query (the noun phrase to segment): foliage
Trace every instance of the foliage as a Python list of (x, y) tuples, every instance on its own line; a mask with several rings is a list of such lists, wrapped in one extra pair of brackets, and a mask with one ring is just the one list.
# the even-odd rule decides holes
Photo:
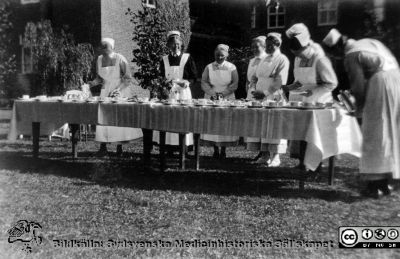
[(154, 9), (145, 7), (141, 10), (135, 12), (130, 9), (126, 12), (134, 26), (133, 36), (132, 39), (137, 45), (133, 51), (133, 62), (137, 64), (138, 69), (134, 76), (138, 80), (141, 87), (150, 91), (151, 97), (157, 97), (161, 99), (167, 99), (171, 85), (167, 83), (164, 74), (161, 73), (160, 67), (162, 59), (160, 58), (168, 51), (165, 44), (167, 31), (172, 30), (180, 30), (183, 36), (184, 45), (188, 47), (190, 36), (190, 24), (188, 3), (183, 3), (177, 0), (170, 0), (168, 1), (161, 1), (157, 2), (158, 8)]
[[(246, 85), (247, 75), (247, 70), (249, 61), (253, 56), (253, 54), (249, 46), (244, 47), (232, 48), (230, 50), (229, 60), (236, 65), (238, 71), (239, 77), (239, 85), (238, 89), (244, 90)], [(236, 97), (239, 98), (245, 98), (246, 96), (246, 91), (236, 91)]]
[(16, 94), (13, 90), (13, 80), (15, 80), (16, 70), (16, 63), (15, 54), (11, 51), (10, 47), (13, 44), (11, 34), (12, 36), (13, 25), (11, 21), (12, 12), (9, 7), (9, 2), (5, 2), (0, 5), (0, 97), (12, 98)]
[[(184, 45), (185, 51), (189, 45), (190, 41), (191, 33), (190, 17), (189, 15), (190, 11), (188, 3), (181, 0), (165, 0), (157, 2), (157, 6), (160, 17), (160, 19), (165, 31), (177, 30), (181, 32)], [(165, 41), (166, 39), (166, 35), (163, 35)]]
[(28, 22), (25, 29), (24, 45), (32, 47), (33, 62), (39, 78), (41, 88), (37, 89), (38, 93), (49, 94), (63, 94), (66, 90), (76, 89), (92, 75), (92, 64), (94, 57), (93, 47), (89, 44), (76, 44), (73, 35), (65, 32), (63, 29), (57, 31), (53, 29), (50, 21), (42, 21), (37, 23)]

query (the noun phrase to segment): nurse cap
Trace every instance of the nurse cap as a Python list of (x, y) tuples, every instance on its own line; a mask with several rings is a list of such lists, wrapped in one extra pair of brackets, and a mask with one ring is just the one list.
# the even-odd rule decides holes
[(264, 41), (265, 42), (267, 37), (262, 35), (260, 36), (258, 36), (252, 39), (254, 41)]
[(216, 50), (225, 51), (225, 52), (229, 52), (229, 46), (225, 44), (219, 44), (218, 46), (217, 44)]
[(334, 28), (329, 31), (329, 32), (323, 40), (322, 42), (327, 46), (330, 47), (332, 47), (336, 45), (342, 36), (340, 32), (336, 29)]
[(299, 23), (295, 24), (286, 31), (286, 34), (289, 39), (296, 38), (298, 38), (297, 39), (301, 45), (303, 47), (307, 46), (311, 41), (311, 37), (308, 29), (306, 25), (302, 23)]
[(272, 32), (270, 33), (269, 34), (268, 32), (267, 37), (273, 37), (278, 40), (281, 45), (282, 43), (282, 38), (280, 33)]
[(115, 45), (115, 40), (111, 38), (102, 38), (101, 41), (101, 43), (105, 43), (109, 44), (112, 48), (113, 50)]
[(167, 38), (169, 38), (173, 36), (177, 36), (180, 37), (181, 35), (182, 34), (178, 31), (169, 31), (167, 34)]

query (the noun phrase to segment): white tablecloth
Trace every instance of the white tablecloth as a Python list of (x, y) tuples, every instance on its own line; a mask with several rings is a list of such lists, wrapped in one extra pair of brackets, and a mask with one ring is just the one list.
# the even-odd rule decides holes
[(99, 124), (126, 127), (135, 127), (185, 133), (186, 132), (232, 136), (256, 137), (274, 139), (303, 140), (308, 142), (304, 163), (310, 170), (315, 170), (322, 160), (331, 156), (346, 153), (361, 157), (361, 132), (356, 119), (345, 114), (345, 110), (339, 109), (307, 110), (289, 109), (264, 109), (204, 107), (182, 106), (168, 106), (160, 104), (100, 104), (98, 117)]
[(15, 101), (11, 120), (10, 131), (8, 137), (9, 140), (15, 140), (19, 134), (27, 135), (31, 135), (32, 131), (32, 122), (41, 122), (40, 129), (41, 135), (51, 135), (51, 133), (58, 129), (66, 123), (87, 124), (97, 124), (98, 104), (90, 103), (67, 103), (53, 102), (19, 101)]
[(141, 128), (184, 133), (189, 132), (205, 134), (296, 140), (303, 140), (308, 142), (304, 164), (314, 171), (322, 160), (331, 156), (346, 153), (361, 157), (361, 133), (356, 119), (345, 114), (344, 110), (338, 109), (310, 110), (284, 109), (266, 109), (203, 107), (183, 106), (171, 106), (159, 104), (139, 104), (135, 103), (117, 104), (111, 104), (40, 102), (15, 101), (9, 139), (15, 139), (17, 135), (31, 132), (31, 122), (41, 122), (41, 125), (55, 125), (52, 130), (66, 123), (107, 125), (111, 126)]

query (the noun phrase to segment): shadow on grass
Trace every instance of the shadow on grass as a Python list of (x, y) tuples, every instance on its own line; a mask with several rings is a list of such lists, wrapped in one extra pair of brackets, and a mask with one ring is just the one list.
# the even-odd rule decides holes
[[(141, 161), (141, 153), (128, 153), (121, 158), (111, 157), (99, 159), (93, 156), (93, 152), (81, 152), (78, 159), (72, 159), (69, 152), (40, 152), (40, 159), (32, 159), (30, 151), (0, 151), (0, 169), (12, 170), (22, 173), (33, 173), (53, 175), (84, 180), (75, 182), (79, 185), (99, 184), (105, 186), (130, 188), (144, 190), (169, 190), (185, 192), (218, 195), (260, 196), (265, 195), (273, 197), (290, 198), (321, 199), (329, 201), (341, 201), (349, 203), (359, 200), (359, 197), (346, 190), (322, 186), (307, 182), (304, 190), (298, 189), (298, 179), (305, 176), (291, 172), (291, 168), (267, 169), (250, 163), (248, 159), (238, 158), (230, 158), (224, 161), (219, 161), (206, 157), (201, 157), (202, 170), (194, 171), (194, 159), (188, 160), (186, 170), (169, 169), (164, 173), (154, 170), (145, 173)], [(169, 168), (178, 168), (178, 159), (167, 159)], [(153, 170), (158, 167), (157, 155), (152, 155), (152, 162)]]

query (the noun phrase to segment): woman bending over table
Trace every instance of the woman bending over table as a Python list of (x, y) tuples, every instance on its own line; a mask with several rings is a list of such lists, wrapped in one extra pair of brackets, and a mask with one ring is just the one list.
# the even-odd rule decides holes
[[(235, 65), (226, 60), (229, 55), (229, 46), (220, 43), (216, 48), (214, 53), (215, 61), (207, 65), (202, 75), (201, 87), (205, 93), (204, 97), (208, 99), (217, 97), (217, 95), (222, 95), (224, 99), (231, 100), (235, 100), (235, 95), (234, 93), (238, 86), (238, 73)], [(226, 147), (237, 145), (239, 137), (235, 136), (226, 136), (205, 134), (201, 136), (203, 144), (211, 144), (214, 148), (214, 152), (213, 157), (222, 159), (226, 158)]]
[[(93, 81), (87, 82), (91, 87), (102, 84), (100, 96), (101, 98), (112, 96), (130, 97), (134, 94), (132, 93), (131, 74), (128, 61), (121, 54), (114, 52), (114, 40), (110, 38), (103, 38), (101, 41), (101, 51), (102, 55), (99, 56), (97, 60), (97, 76)], [(101, 143), (98, 153), (99, 156), (104, 156), (108, 154), (106, 143), (115, 142), (119, 143), (117, 146), (117, 154), (118, 156), (122, 155), (122, 143), (142, 137), (142, 129), (109, 126), (96, 126), (96, 136), (95, 140)]]
[[(310, 34), (308, 29), (304, 24), (300, 23), (294, 25), (286, 31), (286, 34), (289, 39), (289, 48), (296, 57), (294, 63), (294, 84), (281, 87), (284, 91), (289, 92), (289, 101), (316, 102), (324, 103), (333, 101), (332, 91), (337, 87), (338, 83), (336, 75), (329, 59), (325, 54), (321, 46), (311, 40)], [(306, 142), (291, 141), (291, 148), (292, 156), (300, 159), (300, 163), (298, 167), (301, 169), (305, 169), (303, 162), (306, 148)]]
[[(252, 47), (254, 53), (256, 57), (250, 61), (248, 71), (255, 71), (252, 73), (248, 72), (248, 76), (251, 74), (248, 93), (248, 99), (265, 100), (272, 100), (279, 101), (283, 98), (281, 88), (281, 86), (286, 84), (288, 76), (288, 72), (290, 63), (287, 57), (281, 53), (280, 48), (282, 42), (280, 33), (269, 33), (266, 38), (262, 36), (258, 37), (253, 40)], [(250, 138), (246, 138), (247, 145), (247, 149), (251, 150), (260, 151), (256, 161), (258, 163), (266, 163), (271, 167), (276, 167), (280, 165), (279, 153), (286, 153), (287, 145), (287, 140), (280, 139)], [(265, 58), (260, 58), (261, 55)], [(266, 54), (264, 54), (266, 49)]]
[[(169, 50), (169, 54), (163, 57), (161, 64), (161, 70), (165, 75), (166, 79), (171, 81), (173, 85), (169, 95), (169, 99), (183, 100), (192, 99), (192, 93), (191, 95), (190, 85), (196, 81), (197, 75), (196, 67), (194, 61), (189, 53), (183, 53), (184, 48), (182, 39), (179, 31), (170, 31), (167, 35), (167, 46)], [(176, 133), (167, 133), (165, 142), (167, 150), (170, 152), (174, 151), (179, 145), (179, 135)], [(185, 135), (185, 143), (186, 147), (193, 145), (193, 134), (190, 133)], [(159, 131), (153, 131), (153, 141), (159, 144)]]
[(354, 95), (358, 112), (362, 114), (362, 131), (363, 137), (362, 150), (362, 154), (360, 162), (360, 169), (361, 179), (367, 181), (367, 188), (361, 192), (366, 196), (378, 198), (380, 190), (384, 195), (389, 195), (388, 181), (391, 179), (400, 179), (400, 72), (398, 63), (392, 53), (379, 41), (372, 39), (364, 39), (354, 42), (345, 52), (345, 67), (348, 74), (351, 85), (351, 90)]

